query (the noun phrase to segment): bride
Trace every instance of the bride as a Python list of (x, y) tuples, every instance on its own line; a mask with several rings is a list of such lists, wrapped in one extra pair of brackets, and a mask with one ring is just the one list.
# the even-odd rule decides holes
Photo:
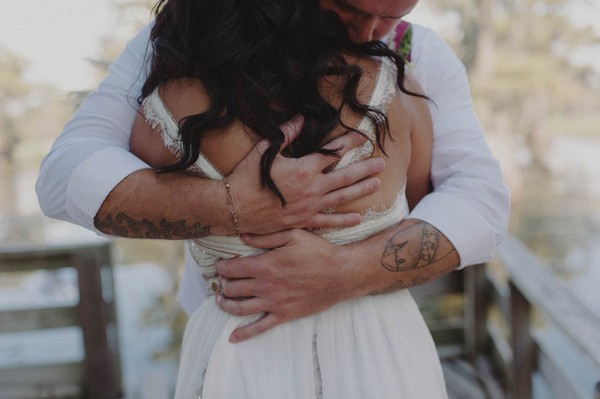
[[(285, 207), (285, 201), (269, 173), (275, 156), (300, 157), (317, 151), (331, 156), (330, 171), (368, 157), (384, 157), (387, 166), (378, 176), (382, 186), (376, 192), (324, 212), (360, 212), (363, 220), (354, 227), (314, 231), (335, 243), (343, 244), (368, 238), (398, 222), (429, 191), (432, 127), (426, 101), (405, 73), (403, 59), (381, 42), (353, 45), (337, 15), (320, 9), (318, 0), (160, 0), (156, 8), (156, 20), (151, 33), (153, 52), (150, 74), (144, 84), (140, 100), (142, 107), (132, 129), (131, 151), (164, 173), (184, 172), (222, 181), (223, 207), (231, 213), (233, 226), (239, 231), (235, 206), (227, 176), (257, 143), (266, 138), (270, 144), (261, 161), (258, 181), (275, 195)], [(213, 300), (206, 300), (187, 322), (175, 398), (274, 398), (447, 398), (437, 351), (421, 315), (407, 289), (344, 301), (315, 315), (288, 322), (242, 343), (230, 343), (230, 334), (238, 327), (252, 322), (264, 315), (240, 317), (224, 313)], [(237, 236), (208, 236), (188, 243), (211, 297), (221, 290), (213, 265), (217, 259), (255, 254), (261, 250), (245, 245)], [(338, 148), (333, 140), (349, 132), (362, 138), (356, 148)], [(290, 130), (301, 130), (292, 141)]]

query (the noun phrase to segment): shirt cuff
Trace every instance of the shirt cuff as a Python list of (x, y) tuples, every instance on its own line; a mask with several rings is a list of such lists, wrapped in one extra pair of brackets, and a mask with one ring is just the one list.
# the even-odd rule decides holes
[(460, 269), (470, 265), (488, 262), (492, 257), (496, 246), (496, 242), (493, 230), (483, 218), (473, 211), (467, 203), (459, 198), (450, 194), (439, 192), (433, 192), (422, 199), (410, 214), (408, 218), (423, 220), (436, 228), (452, 243), (460, 258)]
[(72, 174), (67, 189), (66, 209), (70, 216), (81, 222), (84, 227), (97, 231), (94, 226), (94, 218), (103, 202), (113, 189), (126, 177), (138, 170), (150, 168), (148, 165), (125, 149), (118, 147), (110, 147), (96, 152), (79, 164)]

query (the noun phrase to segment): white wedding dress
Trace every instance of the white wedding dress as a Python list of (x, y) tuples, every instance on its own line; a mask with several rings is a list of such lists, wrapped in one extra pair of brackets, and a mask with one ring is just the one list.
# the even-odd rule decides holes
[[(374, 398), (429, 399), (448, 398), (438, 355), (429, 331), (409, 291), (401, 290), (385, 294), (367, 296), (340, 303), (325, 311), (280, 325), (254, 338), (235, 344), (227, 342), (234, 329), (257, 319), (260, 315), (241, 317), (230, 315), (219, 309), (212, 297), (218, 288), (213, 266), (216, 259), (256, 254), (260, 251), (242, 243), (238, 237), (210, 237), (189, 241), (191, 252), (198, 265), (197, 271), (206, 279), (210, 299), (204, 301), (188, 321), (184, 337), (175, 399), (370, 399)], [(392, 206), (386, 209), (371, 209), (365, 212), (361, 223), (353, 227), (319, 232), (333, 243), (343, 244), (364, 239), (400, 221), (409, 211), (403, 189)], [(161, 132), (166, 145), (173, 153), (181, 153), (176, 123), (156, 90), (142, 103), (147, 121)], [(396, 92), (395, 66), (383, 59), (369, 104), (384, 111)], [(372, 154), (372, 143), (368, 142), (343, 156), (337, 168)], [(193, 167), (210, 179), (222, 179), (222, 175), (203, 155)], [(372, 123), (365, 117), (358, 129), (374, 136)]]

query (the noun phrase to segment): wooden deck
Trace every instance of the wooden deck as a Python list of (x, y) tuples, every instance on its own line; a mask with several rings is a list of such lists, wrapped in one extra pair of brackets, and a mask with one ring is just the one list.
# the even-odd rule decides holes
[(78, 273), (79, 303), (75, 305), (27, 309), (5, 310), (0, 311), (0, 333), (17, 333), (77, 326), (81, 330), (85, 355), (83, 360), (56, 364), (17, 365), (0, 368), (0, 399), (52, 398), (77, 398), (102, 399), (119, 397), (121, 390), (121, 375), (111, 255), (111, 243), (107, 240), (87, 244), (2, 247), (0, 254), (0, 276), (5, 273), (39, 270), (54, 270), (64, 268), (74, 268)]
[[(497, 259), (490, 264), (470, 267), (427, 285), (412, 290), (427, 316), (427, 302), (432, 299), (449, 298), (462, 292), (463, 304), (462, 315), (449, 317), (441, 320), (426, 316), (442, 357), (450, 395), (456, 398), (468, 398), (472, 397), (528, 399), (533, 397), (533, 376), (544, 393), (536, 397), (563, 399), (600, 399), (600, 317), (588, 308), (537, 258), (516, 238), (508, 237), (498, 249)], [(455, 337), (454, 342), (448, 342), (448, 337)]]

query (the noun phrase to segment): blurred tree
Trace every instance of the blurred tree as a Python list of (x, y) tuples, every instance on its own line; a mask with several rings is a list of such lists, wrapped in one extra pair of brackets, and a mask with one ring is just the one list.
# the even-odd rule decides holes
[(17, 127), (16, 119), (25, 113), (28, 107), (27, 102), (27, 97), (30, 91), (29, 87), (23, 80), (23, 72), (26, 67), (26, 62), (22, 59), (11, 53), (7, 50), (0, 48), (0, 129), (1, 133), (0, 138), (0, 162), (12, 165), (16, 162), (14, 155), (16, 146), (20, 140), (20, 136)]
[(589, 28), (578, 27), (568, 16), (567, 7), (573, 4), (573, 0), (439, 0), (433, 5), (438, 12), (457, 15), (459, 36), (454, 45), (468, 70), (478, 112), (487, 133), (512, 134), (518, 136), (530, 152), (532, 165), (546, 167), (546, 154), (552, 130), (548, 123), (559, 115), (574, 114), (574, 105), (589, 92), (590, 68), (575, 65), (571, 60), (572, 50), (588, 44), (600, 43), (598, 36)]

